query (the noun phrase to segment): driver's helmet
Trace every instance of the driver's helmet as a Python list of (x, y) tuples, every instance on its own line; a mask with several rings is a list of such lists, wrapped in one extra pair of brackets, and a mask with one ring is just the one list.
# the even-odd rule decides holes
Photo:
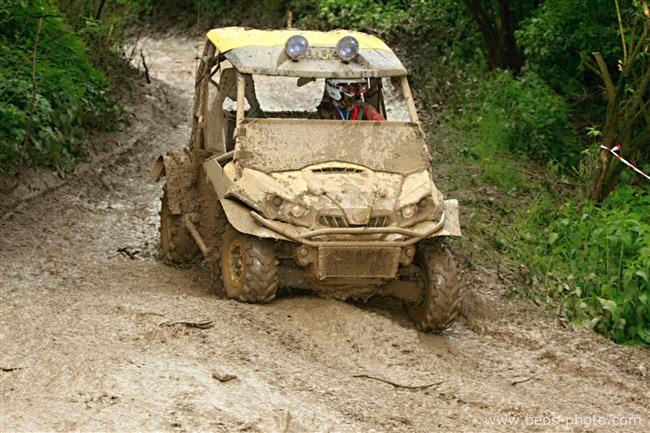
[(326, 93), (333, 101), (341, 101), (344, 95), (352, 98), (361, 96), (368, 91), (368, 84), (366, 80), (361, 78), (359, 79), (326, 79), (325, 86)]

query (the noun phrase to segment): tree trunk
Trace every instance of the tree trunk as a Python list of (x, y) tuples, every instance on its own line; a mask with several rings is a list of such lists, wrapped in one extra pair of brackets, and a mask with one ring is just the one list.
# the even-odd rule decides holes
[(516, 44), (514, 25), (512, 14), (510, 9), (509, 0), (499, 0), (499, 8), (502, 30), (504, 56), (508, 69), (512, 70), (515, 74), (519, 74), (522, 66), (522, 60), (519, 49)]
[[(650, 84), (650, 71), (638, 56), (641, 50), (636, 50), (634, 45), (630, 45), (628, 61), (619, 75), (616, 87), (601, 54), (597, 52), (593, 53), (597, 65), (586, 64), (599, 75), (605, 86), (608, 104), (603, 131), (603, 144), (610, 149), (614, 146), (620, 145), (619, 156), (631, 161), (635, 159), (641, 161), (643, 156), (648, 154), (647, 146), (650, 139), (648, 135), (649, 126), (647, 122), (647, 95)], [(599, 202), (605, 199), (616, 187), (624, 167), (610, 152), (602, 149), (600, 164), (589, 192), (592, 199)], [(641, 76), (635, 79), (635, 62), (641, 62)], [(647, 22), (640, 38), (643, 41), (647, 35)], [(634, 89), (632, 95), (626, 96), (630, 89)], [(641, 136), (635, 137), (635, 132)]]
[(623, 169), (623, 164), (619, 163), (616, 161), (612, 162), (615, 158), (608, 152), (603, 150), (601, 158), (601, 164), (598, 171), (591, 188), (590, 195), (591, 199), (597, 202), (602, 202), (616, 187)]
[(516, 75), (520, 72), (522, 64), (522, 59), (516, 43), (514, 32), (514, 23), (509, 0), (498, 0), (498, 16), (491, 16), (488, 9), (489, 3), (484, 5), (484, 0), (464, 0), (482, 35), (488, 64), (492, 68), (511, 69)]
[[(619, 71), (616, 85), (601, 53), (593, 52), (594, 64), (587, 56), (582, 56), (583, 63), (597, 75), (603, 82), (608, 104), (603, 129), (603, 145), (611, 149), (613, 146), (620, 145), (619, 155), (626, 160), (640, 164), (650, 156), (649, 146), (650, 140), (650, 113), (648, 113), (648, 91), (650, 87), (650, 69), (647, 64), (647, 57), (641, 53), (647, 52), (650, 17), (647, 1), (642, 0), (643, 8), (638, 11), (631, 29), (631, 35), (624, 50), (627, 54), (623, 61), (619, 63)], [(589, 191), (590, 198), (600, 203), (615, 189), (625, 166), (606, 150), (602, 150), (600, 163)], [(619, 25), (623, 34), (623, 25), (619, 14)]]
[(97, 11), (95, 19), (100, 21), (101, 17), (105, 3), (106, 0), (101, 0)]
[[(589, 191), (590, 198), (598, 203), (604, 200), (615, 187), (618, 182), (618, 179), (622, 170), (622, 166), (608, 150), (601, 149), (600, 157), (601, 157), (599, 166)], [(623, 148), (628, 149), (627, 143), (620, 143), (619, 136), (615, 123), (618, 118), (618, 114), (613, 111), (608, 110), (608, 114), (604, 128), (603, 145), (611, 149), (618, 144), (622, 147), (617, 153), (622, 156)], [(613, 104), (609, 104), (611, 109)]]

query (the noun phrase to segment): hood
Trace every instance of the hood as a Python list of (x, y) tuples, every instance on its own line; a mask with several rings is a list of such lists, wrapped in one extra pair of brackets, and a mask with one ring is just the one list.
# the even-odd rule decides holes
[(422, 170), (407, 175), (383, 172), (377, 172), (361, 166), (344, 162), (332, 162), (310, 166), (300, 170), (266, 174), (257, 170), (245, 168), (235, 183), (237, 187), (232, 193), (269, 218), (276, 219), (307, 227), (326, 226), (332, 227), (351, 226), (369, 226), (378, 227), (397, 225), (401, 217), (400, 210), (407, 206), (413, 206), (425, 198), (430, 198), (436, 206), (441, 206), (442, 198), (435, 187), (427, 170)]

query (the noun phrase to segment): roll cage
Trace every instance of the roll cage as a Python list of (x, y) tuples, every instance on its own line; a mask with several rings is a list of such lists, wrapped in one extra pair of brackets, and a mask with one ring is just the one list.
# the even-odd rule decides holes
[[(318, 61), (310, 69), (303, 64), (298, 69), (291, 64), (287, 67), (281, 67), (288, 60), (278, 53), (278, 68), (261, 67), (256, 69), (250, 65), (251, 50), (259, 51), (260, 59), (272, 56), (277, 47), (264, 49), (247, 46), (232, 49), (232, 36), (225, 47), (228, 51), (220, 52), (217, 46), (220, 42), (211, 31), (200, 59), (196, 74), (196, 88), (193, 109), (193, 132), (192, 146), (208, 151), (213, 154), (222, 155), (233, 151), (238, 131), (245, 117), (267, 117), (261, 107), (255, 91), (253, 73), (269, 76), (295, 77), (297, 81), (296, 85), (301, 86), (317, 78), (368, 78), (371, 90), (367, 96), (367, 101), (386, 116), (382, 87), (382, 78), (390, 78), (394, 86), (401, 92), (407, 107), (410, 122), (419, 123), (417, 112), (406, 75), (406, 71), (393, 53), (377, 38), (371, 39), (368, 46), (374, 48), (360, 51), (369, 59), (378, 52), (389, 60), (379, 64), (377, 68), (371, 69), (372, 64), (365, 59), (355, 71), (350, 71), (350, 64), (341, 65), (340, 71), (331, 72), (330, 76), (324, 75), (322, 70), (334, 68), (331, 58), (321, 60), (328, 68), (318, 67)], [(294, 112), (274, 112), (272, 117), (299, 119), (308, 119), (311, 113), (292, 111)], [(235, 110), (224, 108), (225, 99), (231, 99), (235, 104)], [(321, 37), (331, 37), (333, 32), (310, 32)], [(274, 38), (285, 31), (256, 31), (270, 33)], [(247, 59), (248, 63), (242, 62), (243, 57)], [(242, 66), (243, 71), (238, 69), (237, 65)], [(358, 76), (349, 76), (354, 72)], [(237, 34), (247, 31), (242, 29)]]

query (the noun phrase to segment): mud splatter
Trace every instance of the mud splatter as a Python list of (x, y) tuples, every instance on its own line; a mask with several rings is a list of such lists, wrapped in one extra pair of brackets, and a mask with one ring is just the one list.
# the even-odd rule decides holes
[[(649, 354), (638, 349), (618, 346), (589, 332), (565, 330), (528, 305), (504, 299), (498, 279), (491, 279), (489, 270), (464, 270), (464, 316), (442, 336), (417, 333), (397, 302), (380, 298), (363, 307), (304, 295), (285, 296), (265, 307), (217, 299), (209, 293), (209, 277), (205, 268), (170, 268), (157, 260), (157, 232), (160, 185), (149, 182), (147, 172), (158, 154), (186, 145), (188, 139), (194, 41), (180, 38), (151, 39), (145, 48), (152, 77), (167, 81), (142, 98), (137, 119), (124, 135), (134, 140), (132, 147), (20, 207), (0, 223), (0, 398), (2, 431), (177, 431), (342, 432), (521, 431), (529, 428), (541, 431), (622, 431), (620, 426), (557, 425), (521, 427), (528, 417), (640, 417), (625, 431), (647, 431), (650, 427)], [(212, 322), (212, 327), (158, 326), (165, 321)], [(517, 416), (520, 424), (496, 424), (496, 417)], [(215, 374), (236, 376), (237, 380), (215, 380)], [(434, 385), (415, 389), (392, 384)]]

